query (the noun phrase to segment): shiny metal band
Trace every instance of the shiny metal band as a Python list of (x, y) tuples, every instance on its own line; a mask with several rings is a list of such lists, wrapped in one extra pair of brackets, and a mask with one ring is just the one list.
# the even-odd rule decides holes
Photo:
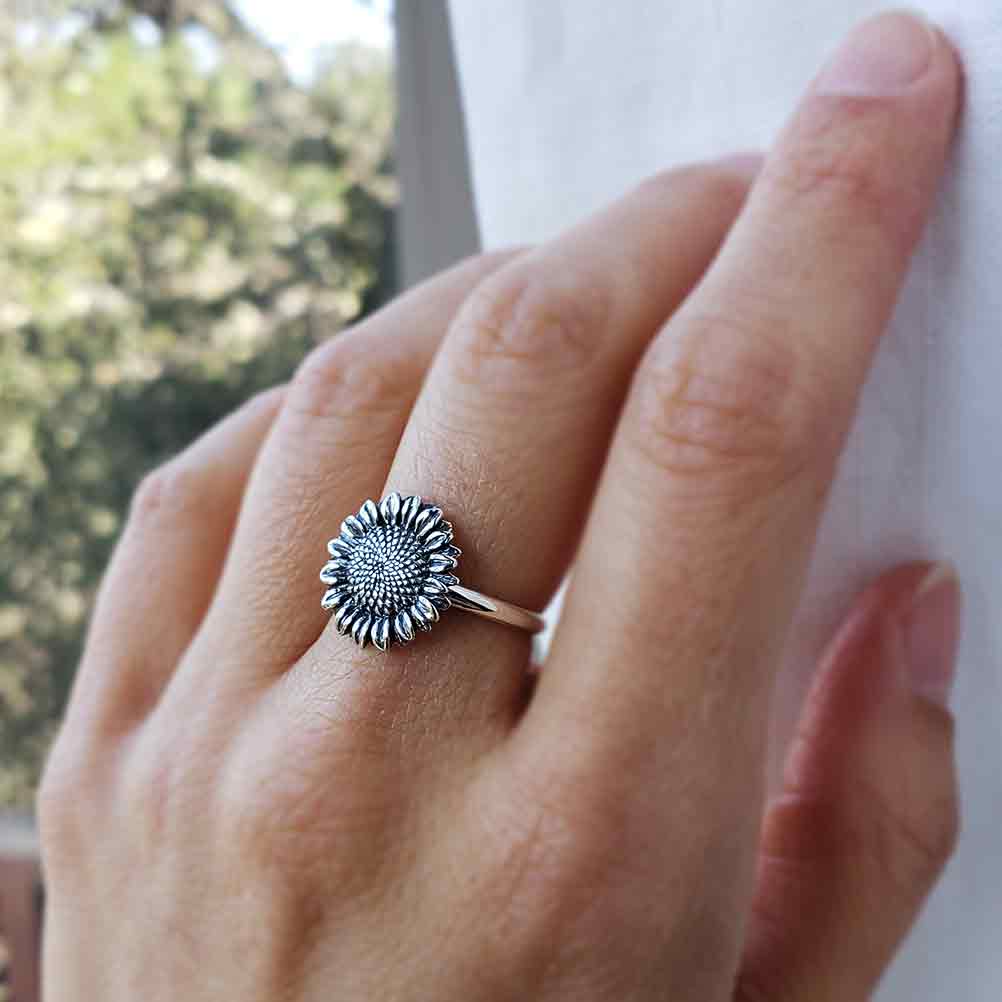
[(543, 630), (545, 623), (542, 616), (517, 605), (491, 597), (460, 585), (452, 585), (449, 589), (449, 595), (452, 601), (452, 606), (476, 614), (493, 621), (535, 633)]

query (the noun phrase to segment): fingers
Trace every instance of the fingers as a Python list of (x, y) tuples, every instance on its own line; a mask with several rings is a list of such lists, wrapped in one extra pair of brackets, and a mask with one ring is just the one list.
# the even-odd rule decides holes
[(137, 491), (127, 523), (101, 587), (84, 655), (75, 683), (70, 714), (84, 704), (114, 727), (126, 726), (151, 707), (193, 637), (209, 605), (223, 565), (243, 493), (257, 453), (281, 403), (284, 386), (256, 396), (164, 466), (149, 475)]
[[(473, 286), (514, 255), (511, 251), (469, 260), (409, 292), (350, 331), (345, 331), (313, 352), (298, 370), (253, 473), (219, 590), (198, 641), (199, 663), (213, 663), (214, 678), (221, 683), (232, 672), (243, 682), (283, 672), (316, 640), (330, 615), (320, 608), (322, 588), (317, 575), (326, 557), (326, 541), (336, 534), (342, 519), (371, 494), (378, 494), (430, 359), (455, 311)], [(190, 672), (180, 673), (176, 686), (186, 687)], [(197, 688), (205, 683), (198, 670), (191, 681)]]
[[(870, 21), (814, 85), (777, 141), (716, 261), (641, 362), (612, 447), (560, 623), (523, 732), (526, 761), (553, 760), (556, 736), (585, 729), (571, 756), (563, 753), (560, 769), (611, 776), (619, 762), (635, 791), (659, 789), (663, 825), (675, 825), (678, 795), (694, 808), (682, 837), (703, 859), (686, 877), (700, 882), (712, 869), (714, 885), (729, 903), (748, 886), (762, 783), (763, 749), (772, 677), (799, 592), (828, 486), (872, 352), (887, 322), (945, 159), (958, 99), (958, 68), (951, 48), (921, 22), (897, 13)], [(591, 797), (621, 799), (623, 786), (590, 782)], [(893, 88), (891, 63), (911, 79)], [(846, 61), (856, 71), (855, 83), (844, 77)]]
[[(388, 480), (388, 488), (433, 498), (456, 526), (463, 583), (530, 608), (541, 608), (555, 589), (573, 550), (632, 370), (649, 339), (703, 273), (742, 202), (751, 171), (745, 166), (707, 164), (669, 171), (644, 183), (605, 211), (498, 271), (475, 291), (450, 328), (407, 427)], [(438, 642), (435, 671), (477, 691), (478, 700), (493, 701), (484, 684), (456, 665), (481, 661), (488, 643), (493, 656), (485, 672), (497, 679), (500, 701), (522, 684), (528, 636), (467, 617), (457, 618), (430, 640)]]
[(956, 837), (958, 808), (951, 717), (944, 708), (954, 667), (959, 619), (959, 591), (954, 575), (941, 566), (913, 565), (888, 574), (863, 597), (832, 647), (806, 705), (800, 730), (788, 762), (784, 792), (768, 810), (763, 830), (757, 889), (737, 998), (743, 1002), (814, 1002), (868, 998), (922, 905), (951, 852)]

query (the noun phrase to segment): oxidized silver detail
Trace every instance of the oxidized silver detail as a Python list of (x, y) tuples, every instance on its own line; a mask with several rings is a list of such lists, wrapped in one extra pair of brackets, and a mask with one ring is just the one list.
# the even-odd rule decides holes
[(383, 652), (393, 643), (406, 644), (415, 636), (414, 628), (430, 630), (442, 612), (451, 607), (450, 588), (460, 583), (452, 571), (456, 569), (461, 552), (453, 543), (453, 529), (439, 508), (414, 495), (405, 498), (393, 492), (377, 504), (367, 499), (357, 513), (344, 519), (340, 535), (327, 543), (331, 559), (322, 568), (319, 578), (328, 586), (321, 603), (324, 609), (334, 611), (337, 632), (352, 637), (362, 648), (370, 641)]

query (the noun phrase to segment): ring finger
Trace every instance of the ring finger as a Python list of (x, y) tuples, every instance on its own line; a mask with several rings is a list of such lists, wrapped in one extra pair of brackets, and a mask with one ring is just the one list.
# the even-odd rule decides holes
[[(632, 371), (646, 344), (703, 273), (740, 207), (757, 159), (744, 157), (736, 163), (692, 166), (665, 172), (645, 182), (609, 208), (546, 245), (515, 260), (481, 283), (462, 307), (445, 338), (403, 436), (385, 488), (432, 499), (453, 520), (463, 553), (463, 583), (532, 609), (548, 601), (568, 565)], [(396, 698), (407, 701), (410, 679), (422, 687), (421, 706), (482, 731), (483, 717), (518, 709), (528, 651), (526, 634), (466, 617), (423, 641), (420, 670), (408, 673)], [(330, 625), (320, 646), (345, 643)]]
[(215, 684), (254, 685), (256, 680), (281, 674), (317, 639), (327, 618), (319, 604), (317, 573), (332, 526), (382, 484), (408, 415), (438, 341), (470, 287), (513, 255), (510, 251), (469, 260), (408, 293), (355, 328), (322, 345), (301, 365), (252, 473), (227, 562), (215, 598), (186, 661), (171, 683), (182, 700), (193, 686), (200, 691), (206, 682), (198, 665), (213, 664)]

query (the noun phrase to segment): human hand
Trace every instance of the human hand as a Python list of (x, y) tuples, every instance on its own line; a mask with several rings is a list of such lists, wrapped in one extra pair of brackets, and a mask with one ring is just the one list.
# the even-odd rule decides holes
[[(668, 170), (546, 246), (475, 259), (417, 289), (313, 353), (290, 386), (251, 402), (144, 483), (104, 583), (68, 713), (45, 773), (39, 805), (48, 892), (44, 968), (48, 1001), (354, 999), (717, 1000), (808, 1002), (866, 999), (930, 889), (953, 844), (957, 813), (947, 692), (957, 633), (957, 583), (941, 569), (917, 564), (893, 570), (863, 597), (826, 657), (789, 762), (786, 791), (763, 815), (763, 767), (770, 689), (802, 583), (819, 515), (874, 347), (887, 322), (944, 162), (958, 100), (958, 67), (946, 42), (908, 57), (904, 41), (927, 42), (924, 27), (896, 16), (871, 24), (884, 59), (875, 90), (851, 79), (812, 88), (756, 175), (738, 162)], [(455, 522), (466, 583), (534, 609), (546, 605), (575, 555), (575, 573), (547, 664), (536, 681), (525, 634), (456, 613), (410, 647), (361, 651), (338, 634), (319, 607), (324, 543), (362, 499), (394, 490), (434, 498)], [(894, 85), (888, 63), (915, 79)]]

